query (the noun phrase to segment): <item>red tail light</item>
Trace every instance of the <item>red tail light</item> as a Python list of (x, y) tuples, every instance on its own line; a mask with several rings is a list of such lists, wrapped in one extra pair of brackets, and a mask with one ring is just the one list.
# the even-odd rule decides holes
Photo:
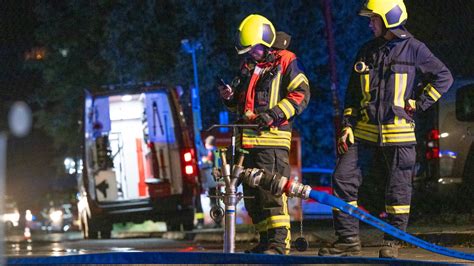
[(426, 152), (426, 159), (430, 160), (433, 159), (438, 159), (439, 157), (439, 138), (440, 140), (439, 130), (435, 129), (433, 129), (428, 133)]
[(191, 162), (193, 158), (192, 152), (184, 152), (183, 156), (184, 162)]
[(186, 165), (188, 166), (185, 166), (185, 174), (188, 175), (193, 175), (194, 173), (194, 167), (190, 165)]
[(429, 133), (428, 139), (431, 140), (439, 140), (440, 138), (439, 130), (435, 129), (432, 129)]
[(197, 175), (197, 162), (195, 154), (194, 149), (188, 148), (186, 149), (182, 149), (181, 152), (182, 173), (184, 177), (185, 181), (189, 182), (187, 183), (192, 183), (196, 182), (195, 178)]
[(438, 159), (439, 157), (439, 148), (433, 148), (429, 149), (426, 153), (426, 157), (428, 160), (433, 159)]

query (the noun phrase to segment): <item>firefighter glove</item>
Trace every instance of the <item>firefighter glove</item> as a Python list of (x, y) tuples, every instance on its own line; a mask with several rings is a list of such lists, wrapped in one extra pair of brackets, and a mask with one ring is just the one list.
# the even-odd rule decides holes
[(353, 131), (351, 127), (346, 127), (342, 130), (341, 135), (338, 139), (338, 143), (337, 148), (338, 154), (341, 155), (347, 152), (348, 151), (348, 147), (354, 143), (354, 136)]
[(226, 84), (225, 86), (223, 85), (219, 85), (218, 87), (221, 98), (223, 98), (225, 100), (230, 100), (233, 96), (234, 93), (232, 87)]
[(411, 117), (413, 117), (416, 111), (416, 101), (411, 99), (409, 99), (406, 103), (404, 108), (406, 113)]
[(258, 124), (258, 128), (261, 129), (267, 128), (271, 126), (274, 122), (275, 120), (275, 116), (273, 112), (274, 111), (269, 110), (268, 111), (258, 114), (256, 118), (255, 119), (255, 123)]

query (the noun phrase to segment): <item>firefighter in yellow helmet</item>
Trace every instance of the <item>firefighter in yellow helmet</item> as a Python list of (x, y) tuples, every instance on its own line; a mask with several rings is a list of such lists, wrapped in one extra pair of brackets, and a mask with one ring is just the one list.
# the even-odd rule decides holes
[(237, 44), (237, 48), (238, 54), (244, 54), (250, 51), (253, 46), (259, 45), (263, 45), (264, 47), (271, 48), (276, 39), (276, 32), (274, 27), (272, 23), (266, 18), (260, 15), (252, 14), (245, 18), (241, 23), (239, 27), (238, 37)]
[[(271, 22), (266, 18), (257, 14), (252, 14), (245, 18), (241, 23), (238, 31), (236, 48), (238, 53), (243, 56), (241, 71), (229, 85), (219, 87), (220, 93), (224, 103), (229, 109), (243, 117), (242, 122), (255, 124), (259, 124), (259, 129), (244, 129), (238, 138), (237, 145), (249, 151), (244, 163), (245, 168), (254, 167), (280, 173), (285, 176), (290, 176), (289, 154), (291, 139), (292, 125), (293, 119), (306, 108), (310, 95), (309, 83), (299, 59), (291, 52), (286, 49), (290, 42), (290, 36), (283, 32), (277, 32)], [(245, 200), (245, 206), (260, 236), (259, 244), (247, 251), (253, 253), (280, 254), (288, 254), (290, 247), (290, 217), (288, 213), (287, 200), (286, 196), (276, 197), (267, 192), (244, 185), (244, 194), (255, 198)]]
[[(414, 38), (404, 26), (408, 16), (403, 0), (367, 0), (359, 14), (370, 18), (369, 26), (375, 38), (364, 44), (358, 53), (346, 92), (342, 129), (338, 143), (339, 156), (334, 173), (332, 182), (334, 195), (352, 205), (357, 206), (358, 190), (364, 176), (371, 172), (371, 178), (386, 179), (385, 196), (385, 205), (388, 222), (395, 227), (405, 231), (407, 226), (410, 210), (412, 183), (416, 156), (415, 147), (416, 142), (414, 115), (427, 109), (437, 101), (450, 87), (453, 81), (451, 73), (441, 61), (433, 55), (426, 45)], [(330, 247), (320, 249), (318, 255), (323, 256), (339, 256), (360, 255), (361, 247), (359, 236), (359, 220), (339, 211), (333, 211), (334, 225), (338, 239)], [(398, 254), (399, 242), (391, 236), (386, 234), (378, 256), (382, 258), (396, 258)], [(417, 72), (423, 76), (423, 85), (416, 88)]]

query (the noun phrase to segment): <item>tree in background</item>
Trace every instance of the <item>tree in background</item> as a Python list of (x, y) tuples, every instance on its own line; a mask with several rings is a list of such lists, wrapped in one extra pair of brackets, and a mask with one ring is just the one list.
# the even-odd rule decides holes
[[(37, 40), (47, 48), (47, 58), (37, 66), (42, 71), (45, 84), (36, 92), (35, 99), (43, 108), (36, 113), (40, 126), (53, 136), (58, 146), (79, 152), (80, 135), (78, 122), (81, 118), (83, 89), (87, 88), (93, 91), (106, 90), (102, 85), (157, 80), (172, 86), (178, 84), (183, 86), (189, 97), (189, 88), (193, 82), (191, 57), (181, 50), (181, 39), (194, 39), (200, 41), (204, 48), (197, 53), (203, 122), (203, 128), (218, 122), (218, 112), (224, 109), (216, 92), (215, 76), (219, 75), (227, 80), (232, 79), (239, 66), (238, 60), (234, 47), (236, 31), (240, 21), (250, 13), (259, 13), (269, 18), (279, 30), (289, 33), (292, 37), (292, 43), (289, 48), (301, 57), (313, 91), (308, 110), (296, 120), (295, 127), (301, 134), (303, 143), (303, 164), (332, 168), (335, 160), (334, 143), (334, 130), (331, 122), (333, 109), (331, 101), (327, 48), (323, 16), (320, 2), (307, 0), (283, 1), (199, 1), (169, 0), (119, 1), (103, 0), (99, 1), (38, 1), (36, 11), (40, 25), (36, 32)], [(332, 1), (333, 28), (336, 42), (339, 88), (341, 104), (357, 48), (371, 36), (367, 21), (356, 15), (363, 1)], [(421, 10), (421, 2), (428, 4), (432, 1), (420, 1), (407, 3), (409, 11), (418, 15), (409, 16), (409, 27), (415, 35), (419, 32), (423, 41), (436, 40), (435, 36), (429, 36), (428, 31), (434, 33), (440, 30), (432, 25), (447, 25), (434, 17), (432, 13)], [(445, 50), (447, 45), (460, 45), (453, 40), (443, 38), (442, 42), (434, 42), (433, 46)], [(454, 23), (447, 28), (468, 31), (447, 15), (442, 17)], [(464, 56), (462, 60), (473, 59), (471, 54)], [(440, 9), (449, 3), (441, 1)], [(433, 24), (426, 23), (435, 20), (439, 22)], [(446, 13), (450, 9), (442, 9)]]

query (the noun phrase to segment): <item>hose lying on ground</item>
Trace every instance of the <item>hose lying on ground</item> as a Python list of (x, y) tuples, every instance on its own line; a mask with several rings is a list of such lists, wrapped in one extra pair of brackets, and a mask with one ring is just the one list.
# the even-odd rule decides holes
[(474, 255), (453, 250), (430, 243), (409, 234), (393, 226), (388, 224), (373, 216), (345, 202), (338, 198), (323, 192), (316, 191), (312, 189), (308, 197), (321, 203), (334, 207), (378, 229), (399, 239), (416, 246), (432, 252), (451, 257), (474, 261)]
[(365, 212), (358, 208), (351, 205), (336, 197), (323, 192), (313, 190), (310, 186), (301, 184), (279, 174), (274, 174), (264, 170), (255, 168), (242, 171), (241, 180), (251, 187), (259, 187), (277, 196), (284, 193), (291, 197), (297, 197), (305, 199), (310, 198), (320, 203), (331, 206), (340, 210), (392, 236), (423, 249), (446, 256), (474, 261), (474, 254), (469, 254), (445, 248), (425, 241), (409, 234)]

